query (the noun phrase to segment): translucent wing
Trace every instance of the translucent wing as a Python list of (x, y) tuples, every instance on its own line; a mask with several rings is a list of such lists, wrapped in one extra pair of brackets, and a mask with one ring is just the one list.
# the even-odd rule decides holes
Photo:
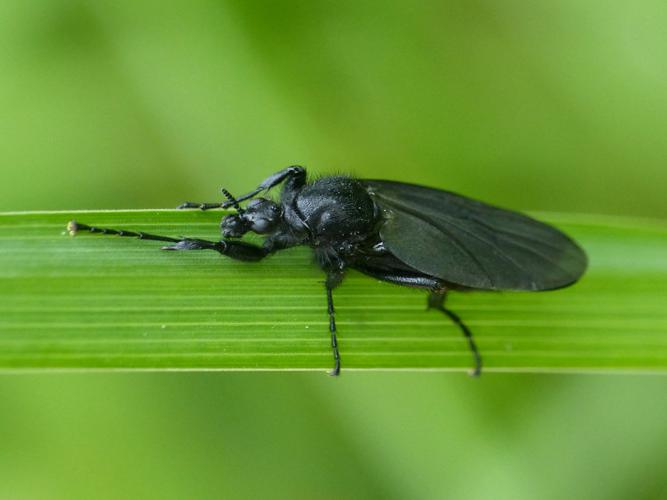
[(521, 214), (499, 208), (450, 192), (414, 185), (382, 180), (363, 180), (376, 204), (384, 213), (385, 220), (380, 229), (380, 235), (386, 248), (400, 260), (419, 271), (452, 283), (472, 288), (494, 290), (546, 290), (564, 287), (578, 280), (587, 268), (587, 258), (582, 249), (570, 238), (553, 227)]

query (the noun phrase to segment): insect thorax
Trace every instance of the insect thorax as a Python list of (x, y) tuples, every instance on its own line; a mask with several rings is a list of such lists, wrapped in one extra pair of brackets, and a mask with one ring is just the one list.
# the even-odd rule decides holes
[(296, 199), (296, 205), (304, 221), (311, 230), (313, 238), (321, 243), (344, 244), (354, 243), (372, 236), (376, 225), (374, 204), (363, 185), (357, 181), (347, 177), (338, 176), (321, 178), (303, 188)]

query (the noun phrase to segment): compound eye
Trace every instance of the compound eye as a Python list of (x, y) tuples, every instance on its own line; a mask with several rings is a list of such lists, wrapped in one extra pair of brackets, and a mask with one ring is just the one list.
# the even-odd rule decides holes
[(248, 229), (248, 224), (246, 220), (241, 217), (237, 215), (231, 215), (224, 218), (221, 222), (221, 227), (223, 236), (228, 237), (239, 237), (246, 233)]
[(272, 222), (267, 219), (263, 218), (260, 218), (253, 221), (253, 223), (252, 230), (260, 234), (266, 232), (270, 229), (272, 224), (270, 223)]

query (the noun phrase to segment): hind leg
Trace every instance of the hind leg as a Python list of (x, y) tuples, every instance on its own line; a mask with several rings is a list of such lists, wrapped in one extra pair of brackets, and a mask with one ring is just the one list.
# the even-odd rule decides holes
[(476, 377), (481, 374), (482, 366), (482, 359), (475, 342), (472, 333), (457, 314), (445, 307), (446, 291), (432, 291), (428, 298), (428, 308), (439, 310), (452, 320), (461, 330), (467, 340), (469, 347), (474, 359), (475, 365), (474, 369), (471, 371), (471, 375)]
[[(378, 279), (399, 285), (429, 290), (428, 308), (436, 309), (440, 311), (453, 321), (461, 330), (467, 341), (475, 362), (471, 375), (476, 376), (481, 375), (482, 363), (481, 356), (474, 341), (472, 333), (457, 314), (445, 307), (446, 288), (444, 283), (438, 279), (431, 276), (420, 274), (413, 270), (403, 269), (397, 267), (393, 256), (382, 255), (373, 260), (369, 259), (367, 263), (355, 264), (354, 268), (363, 273)], [(373, 262), (377, 264), (382, 264), (373, 266)]]

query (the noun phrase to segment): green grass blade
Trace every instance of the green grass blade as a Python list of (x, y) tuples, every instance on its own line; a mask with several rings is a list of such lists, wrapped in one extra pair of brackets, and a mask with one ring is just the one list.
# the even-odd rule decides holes
[[(73, 239), (64, 233), (66, 223), (72, 218), (90, 224), (177, 236), (181, 235), (217, 239), (220, 212), (154, 211), (103, 211), (0, 214), (0, 370), (41, 369), (328, 369), (332, 366), (323, 279), (308, 248), (289, 249), (259, 263), (240, 263), (211, 252), (160, 252), (160, 243), (82, 233)], [(622, 371), (667, 373), (667, 225), (650, 221), (603, 217), (549, 214), (542, 216), (577, 238), (590, 254), (591, 268), (581, 283), (568, 289), (544, 293), (490, 293), (452, 294), (449, 305), (461, 315), (474, 332), (488, 371), (551, 371), (562, 372)], [(343, 369), (470, 369), (472, 358), (458, 329), (436, 311), (425, 312), (425, 293), (382, 283), (352, 271), (335, 295)]]

